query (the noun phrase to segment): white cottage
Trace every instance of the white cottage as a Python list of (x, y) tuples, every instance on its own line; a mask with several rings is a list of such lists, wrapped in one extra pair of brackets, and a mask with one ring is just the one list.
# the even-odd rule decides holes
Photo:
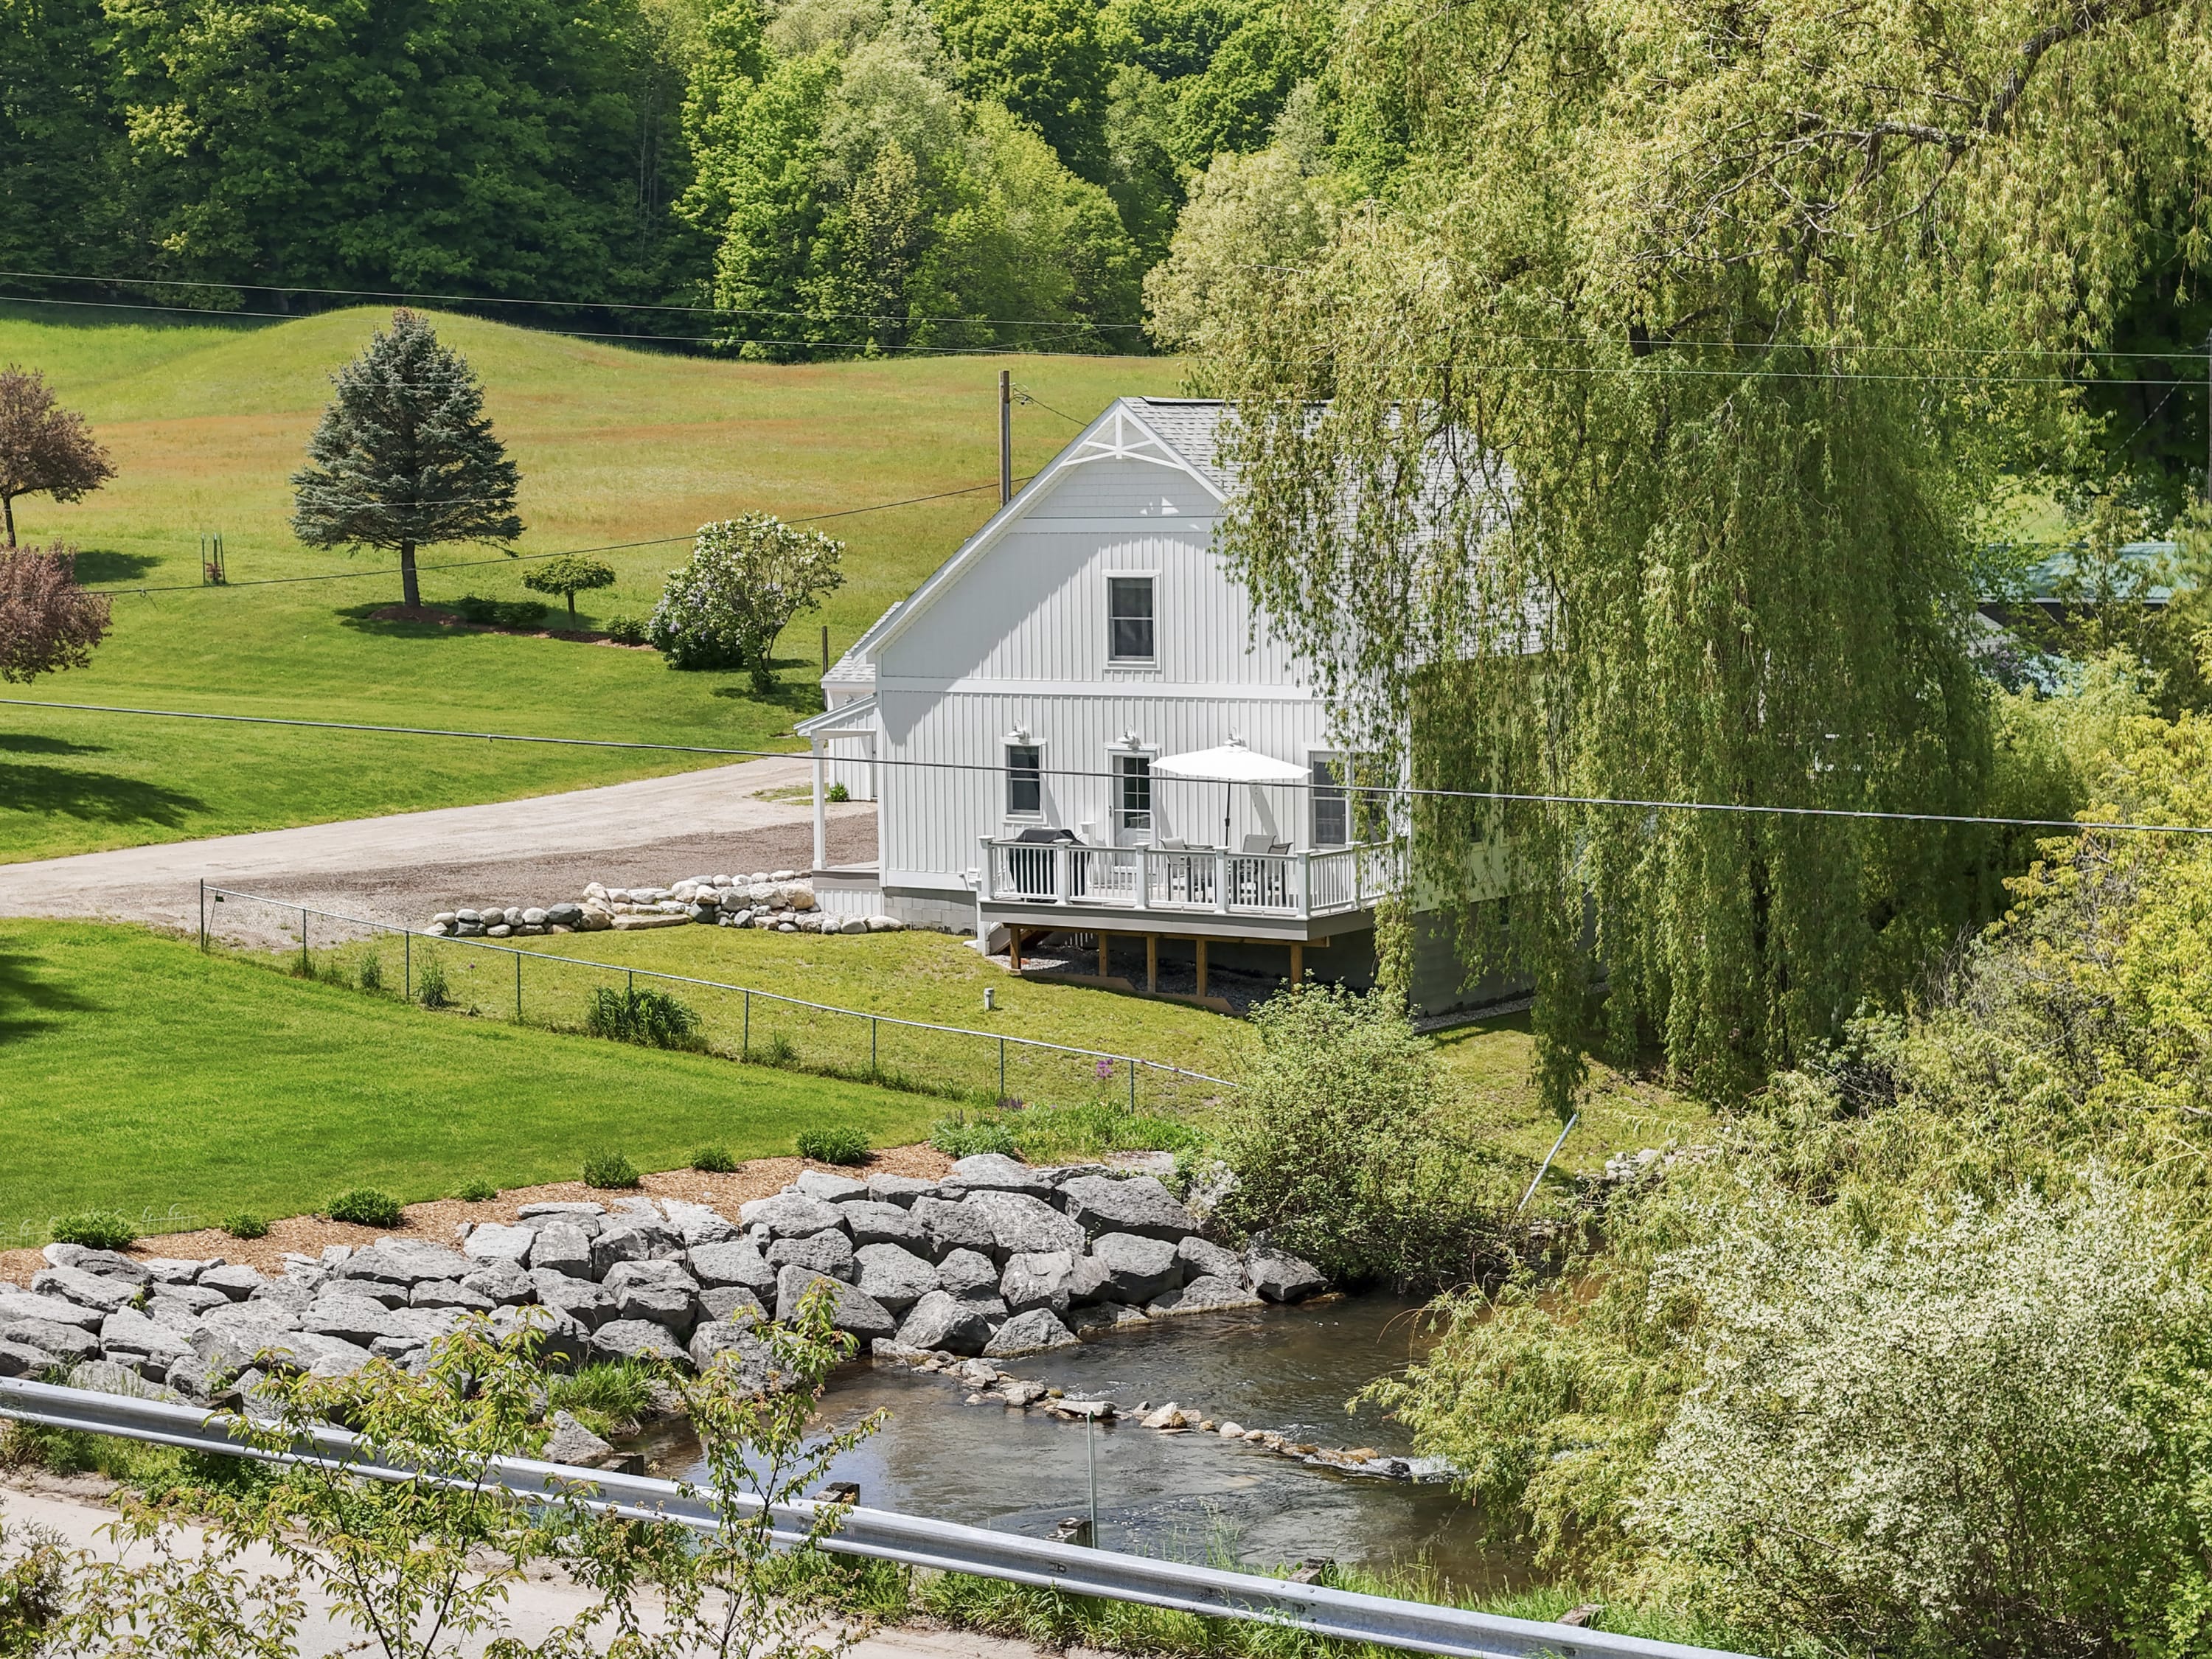
[(1082, 934), (1099, 961), (1155, 988), (1162, 951), (1195, 963), (1202, 995), (1208, 963), (1359, 981), (1371, 972), (1373, 908), (1398, 868), (1389, 848), (1357, 845), (1322, 705), (1212, 546), (1229, 482), (1213, 458), (1218, 403), (1126, 398), (1113, 404), (921, 586), (876, 623), (823, 679), (826, 712), (799, 725), (816, 753), (816, 866), (825, 864), (823, 801), (830, 787), (878, 802), (878, 863), (814, 872), (823, 907), (991, 936), (1003, 926), (1015, 954), (1043, 933)]

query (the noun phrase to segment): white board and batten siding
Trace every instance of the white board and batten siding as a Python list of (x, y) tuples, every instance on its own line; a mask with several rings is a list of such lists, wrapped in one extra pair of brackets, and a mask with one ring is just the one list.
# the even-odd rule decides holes
[[(981, 839), (1042, 823), (1116, 839), (1117, 757), (1136, 753), (1156, 759), (1241, 741), (1255, 751), (1304, 768), (1327, 750), (1327, 715), (1287, 650), (1269, 635), (1212, 544), (1222, 503), (1208, 453), (1193, 454), (1194, 434), (1210, 453), (1211, 406), (1127, 399), (1114, 406), (941, 569), (860, 640), (825, 685), (825, 727), (842, 704), (874, 696), (873, 768), (851, 731), (823, 734), (834, 778), (877, 798), (883, 905), (911, 921), (971, 926)], [(1304, 791), (1184, 782), (1154, 777), (1152, 836), (1221, 845), (1225, 795), (1231, 848), (1255, 832), (1303, 849), (1311, 842)], [(1150, 579), (1155, 655), (1143, 665), (1115, 661), (1110, 650), (1109, 580), (1115, 576)], [(1019, 733), (1042, 751), (1042, 811), (1026, 819), (1007, 816), (1006, 747)], [(931, 768), (897, 765), (908, 759), (951, 763)]]

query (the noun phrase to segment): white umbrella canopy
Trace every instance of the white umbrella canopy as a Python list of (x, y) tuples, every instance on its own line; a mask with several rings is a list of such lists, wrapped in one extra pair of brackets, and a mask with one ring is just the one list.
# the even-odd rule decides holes
[(1240, 740), (1232, 740), (1229, 744), (1164, 757), (1153, 763), (1153, 773), (1189, 781), (1224, 784), (1223, 847), (1228, 846), (1234, 786), (1240, 784), (1261, 786), (1303, 783), (1309, 780), (1306, 768), (1252, 751)]

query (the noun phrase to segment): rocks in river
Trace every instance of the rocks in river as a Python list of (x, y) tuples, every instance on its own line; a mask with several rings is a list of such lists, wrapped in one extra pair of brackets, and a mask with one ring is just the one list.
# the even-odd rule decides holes
[(1045, 1310), (1056, 1316), (1065, 1314), (1075, 1298), (1077, 1255), (1067, 1250), (1018, 1254), (1011, 1257), (1000, 1281), (1000, 1293), (1012, 1314), (1018, 1316), (1032, 1310)]
[(538, 1456), (544, 1462), (573, 1467), (599, 1467), (616, 1455), (614, 1448), (565, 1411), (556, 1411), (551, 1417), (551, 1432)]
[(1327, 1280), (1312, 1264), (1286, 1252), (1256, 1244), (1245, 1257), (1245, 1277), (1259, 1295), (1272, 1302), (1285, 1303), (1299, 1301), (1328, 1289)]
[(1189, 1236), (1176, 1242), (1176, 1255), (1188, 1279), (1208, 1276), (1236, 1279), (1243, 1274), (1243, 1261), (1237, 1253), (1199, 1237)]
[(1206, 1276), (1192, 1281), (1151, 1303), (1144, 1310), (1150, 1318), (1212, 1312), (1260, 1305), (1260, 1298), (1236, 1280)]
[(1138, 1304), (1149, 1303), (1171, 1291), (1182, 1281), (1182, 1271), (1175, 1246), (1161, 1239), (1133, 1234), (1111, 1232), (1092, 1242), (1091, 1255), (1104, 1277), (1098, 1294), (1105, 1299)]
[(987, 1358), (1012, 1358), (1075, 1344), (1079, 1340), (1049, 1309), (1039, 1307), (1015, 1314), (993, 1335), (982, 1352)]
[(684, 1362), (690, 1356), (666, 1327), (651, 1321), (633, 1319), (611, 1321), (590, 1334), (590, 1349), (594, 1357), (613, 1359), (640, 1358), (673, 1362)]
[(936, 1267), (940, 1287), (955, 1297), (972, 1300), (996, 1295), (1001, 1281), (1001, 1271), (988, 1255), (977, 1250), (963, 1249), (950, 1251)]
[(928, 1292), (919, 1299), (896, 1329), (897, 1340), (912, 1347), (944, 1350), (957, 1354), (979, 1354), (994, 1334), (990, 1322), (976, 1304), (939, 1290)]
[(928, 1253), (940, 1260), (954, 1250), (965, 1249), (989, 1255), (996, 1248), (995, 1231), (991, 1219), (981, 1208), (932, 1195), (915, 1198), (909, 1211), (928, 1247)]

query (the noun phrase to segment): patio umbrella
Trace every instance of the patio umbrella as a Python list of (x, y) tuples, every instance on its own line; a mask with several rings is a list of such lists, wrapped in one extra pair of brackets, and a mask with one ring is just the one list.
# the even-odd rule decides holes
[(1228, 744), (1161, 758), (1153, 764), (1154, 774), (1200, 782), (1219, 781), (1225, 785), (1223, 848), (1228, 848), (1234, 787), (1237, 785), (1278, 785), (1305, 782), (1308, 774), (1304, 767), (1251, 751), (1241, 740), (1232, 739)]

